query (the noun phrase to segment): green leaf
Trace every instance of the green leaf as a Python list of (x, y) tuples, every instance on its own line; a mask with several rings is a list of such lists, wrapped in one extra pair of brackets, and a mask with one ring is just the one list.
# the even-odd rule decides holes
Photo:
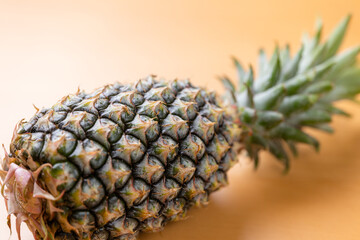
[(332, 83), (329, 81), (321, 81), (316, 83), (315, 83), (309, 86), (304, 92), (304, 93), (309, 94), (320, 94), (328, 92), (332, 90), (333, 88), (333, 83)]
[(258, 151), (254, 153), (252, 158), (254, 161), (254, 169), (257, 170), (259, 165), (259, 156)]
[(249, 68), (249, 70), (245, 76), (244, 80), (244, 84), (251, 88), (252, 88), (254, 80), (254, 73), (252, 65), (250, 65)]
[(287, 91), (287, 95), (292, 95), (307, 87), (307, 84), (315, 81), (321, 79), (321, 77), (331, 69), (333, 65), (333, 61), (327, 61), (323, 63), (306, 72), (307, 73), (300, 74), (289, 80), (284, 83), (284, 85)]
[(303, 48), (303, 44), (300, 49), (294, 57), (289, 63), (282, 63), (283, 65), (286, 64), (285, 65), (282, 70), (283, 71), (281, 75), (280, 80), (279, 82), (283, 82), (289, 80), (287, 79), (293, 78), (296, 74), (298, 70), (300, 61), (301, 61), (304, 47)]
[(353, 69), (348, 69), (345, 71), (343, 71), (343, 74), (337, 77), (339, 78), (334, 82), (335, 88), (325, 96), (324, 95), (323, 101), (327, 102), (331, 102), (343, 99), (351, 99), (355, 97), (360, 91), (360, 69), (358, 68), (351, 68)]
[(324, 57), (326, 53), (326, 47), (323, 43), (322, 45), (318, 45), (313, 51), (306, 56), (303, 57), (299, 68), (300, 68), (299, 72), (304, 72), (308, 70), (311, 70), (311, 68), (323, 62)]
[(335, 55), (341, 44), (343, 40), (350, 18), (348, 15), (338, 26), (332, 33), (324, 44), (318, 44), (321, 34), (321, 25), (319, 26), (317, 32), (315, 36), (311, 41), (305, 42), (306, 53), (304, 58), (300, 65), (301, 71), (304, 71), (321, 63)]
[(317, 140), (299, 129), (292, 127), (288, 125), (282, 124), (271, 131), (271, 135), (274, 137), (279, 137), (287, 141), (289, 140), (297, 142), (305, 143), (311, 145), (317, 150), (318, 150), (319, 146), (319, 144)]
[(298, 153), (297, 148), (295, 143), (291, 141), (286, 141), (286, 144), (287, 142), (289, 148), (293, 155), (297, 157), (298, 155)]
[(248, 156), (253, 160), (254, 160), (254, 169), (256, 170), (258, 168), (259, 164), (259, 156), (258, 152), (262, 149), (253, 144), (251, 137), (249, 137), (245, 139), (245, 147), (247, 151)]
[(264, 50), (262, 49), (259, 50), (258, 63), (258, 75), (260, 76), (264, 75), (266, 71), (268, 68), (268, 62), (266, 54)]
[(352, 116), (350, 114), (340, 109), (333, 106), (330, 106), (330, 107), (326, 109), (326, 110), (332, 114), (342, 115), (343, 116), (348, 117)]
[(279, 47), (276, 43), (276, 46), (271, 57), (270, 62), (269, 60), (269, 65), (274, 66), (276, 62), (279, 59), (280, 53)]
[(253, 85), (254, 79), (254, 75), (252, 66), (250, 64), (249, 71), (246, 76), (245, 81), (246, 81), (245, 84), (247, 95), (247, 100), (246, 98), (247, 104), (247, 106), (249, 106), (253, 108), (255, 107), (254, 100)]
[(250, 141), (254, 144), (256, 144), (260, 146), (265, 149), (266, 149), (268, 145), (266, 139), (262, 136), (259, 134), (253, 133), (250, 137)]
[(284, 173), (287, 173), (290, 167), (290, 160), (280, 140), (274, 140), (270, 142), (269, 143), (269, 151), (280, 161), (284, 164)]
[(304, 125), (310, 125), (322, 123), (327, 123), (331, 122), (331, 115), (327, 112), (321, 109), (312, 109), (308, 111), (298, 115), (297, 120), (299, 124)]
[(261, 111), (256, 115), (258, 115), (257, 122), (260, 125), (266, 128), (266, 129), (270, 129), (273, 128), (278, 125), (284, 120), (284, 116), (281, 113), (273, 111)]
[(229, 78), (225, 76), (221, 77), (219, 77), (220, 80), (223, 84), (225, 88), (231, 92), (235, 92), (235, 87)]
[(304, 75), (300, 75), (291, 79), (284, 83), (285, 88), (287, 92), (287, 95), (293, 95), (299, 92), (303, 89), (306, 88), (307, 84), (311, 82), (312, 81), (308, 76)]
[(349, 15), (345, 17), (330, 35), (327, 41), (326, 42), (327, 54), (327, 58), (331, 57), (336, 53), (340, 46), (342, 42), (348, 26), (349, 22), (351, 18), (351, 15)]
[(244, 123), (250, 124), (253, 123), (256, 119), (256, 111), (254, 109), (250, 108), (244, 108), (241, 112), (241, 116), (240, 114), (241, 120)]
[(285, 97), (281, 104), (279, 108), (279, 111), (283, 113), (285, 115), (289, 115), (293, 113), (294, 112), (300, 112), (310, 108), (318, 99), (317, 95), (312, 94), (310, 95), (294, 95), (289, 97)]
[(322, 24), (321, 19), (318, 19), (315, 26), (315, 32), (316, 30), (315, 36), (311, 39), (308, 35), (304, 35), (303, 40), (303, 44), (302, 44), (304, 49), (303, 56), (301, 60), (301, 62), (299, 62), (299, 72), (303, 72), (305, 71), (315, 64), (318, 63), (321, 56), (324, 55), (325, 49), (325, 48), (324, 44), (320, 44), (320, 40), (322, 33)]
[(286, 90), (284, 86), (282, 85), (278, 85), (265, 91), (257, 94), (254, 97), (254, 102), (256, 109), (263, 110), (270, 110), (277, 106), (278, 104), (282, 99), (285, 95)]
[(232, 59), (237, 71), (238, 76), (238, 80), (239, 88), (240, 89), (244, 84), (246, 73), (243, 67), (238, 60), (234, 57)]
[(323, 19), (319, 18), (316, 20), (315, 27), (316, 32), (315, 35), (314, 40), (316, 44), (316, 45), (320, 42), (322, 34), (323, 24), (322, 20)]
[(314, 125), (306, 125), (309, 127), (320, 130), (321, 131), (329, 133), (333, 133), (334, 131), (334, 129), (330, 126), (327, 124), (316, 124)]
[(286, 44), (286, 47), (281, 50), (280, 51), (280, 61), (281, 65), (285, 65), (287, 62), (291, 61), (290, 48), (289, 44)]
[(254, 87), (255, 92), (261, 92), (266, 90), (275, 85), (278, 81), (280, 77), (281, 69), (281, 65), (279, 56), (277, 52), (274, 58), (274, 63), (271, 63), (271, 64), (264, 74), (263, 74), (258, 78), (257, 78), (255, 82)]
[(340, 74), (345, 70), (343, 69), (347, 69), (352, 66), (353, 66), (356, 61), (357, 57), (360, 52), (360, 46), (355, 46), (357, 47), (353, 47), (332, 58), (332, 60), (334, 63), (334, 65), (331, 70), (328, 74), (329, 76), (334, 75), (336, 76)]
[(236, 91), (235, 87), (229, 78), (225, 76), (221, 77), (219, 77), (219, 79), (222, 83), (225, 89), (228, 93), (228, 96), (230, 96), (230, 99), (232, 103), (236, 103), (236, 99), (235, 92)]

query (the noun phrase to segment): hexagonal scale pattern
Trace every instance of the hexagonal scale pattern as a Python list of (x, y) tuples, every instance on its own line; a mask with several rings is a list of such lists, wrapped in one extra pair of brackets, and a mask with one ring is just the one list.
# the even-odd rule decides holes
[(149, 232), (160, 231), (167, 222), (183, 219), (191, 206), (202, 206), (207, 204), (210, 193), (226, 185), (226, 172), (236, 161), (236, 144), (239, 140), (240, 128), (231, 121), (232, 117), (218, 105), (215, 95), (197, 87), (193, 87), (188, 80), (175, 80), (170, 82), (156, 81), (152, 75), (133, 84), (122, 85), (118, 83), (106, 86), (88, 94), (81, 92), (64, 97), (51, 108), (38, 111), (29, 121), (20, 123), (11, 144), (10, 155), (21, 158), (20, 154), (29, 153), (34, 161), (39, 164), (50, 163), (53, 167), (45, 167), (39, 178), (41, 185), (54, 195), (64, 192), (63, 197), (55, 203), (55, 207), (62, 209), (61, 213), (54, 212), (55, 218), (45, 215), (44, 219), (55, 232), (56, 239), (107, 239), (116, 240), (135, 239), (140, 231)]

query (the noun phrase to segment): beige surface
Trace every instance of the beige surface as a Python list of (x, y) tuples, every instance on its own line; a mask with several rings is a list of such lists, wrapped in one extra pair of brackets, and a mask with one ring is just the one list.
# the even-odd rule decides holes
[[(354, 16), (345, 45), (349, 46), (360, 42), (360, 1), (325, 1), (267, 1), (168, 1), (2, 1), (0, 3), (0, 107), (1, 111), (0, 126), (0, 142), (8, 145), (16, 122), (20, 119), (30, 117), (34, 112), (33, 103), (38, 107), (49, 106), (65, 94), (76, 91), (78, 86), (87, 90), (116, 81), (131, 81), (151, 73), (170, 78), (177, 77), (190, 77), (194, 83), (212, 89), (220, 89), (220, 84), (214, 79), (217, 74), (227, 73), (235, 76), (228, 56), (237, 55), (244, 63), (255, 62), (257, 50), (261, 46), (271, 51), (275, 42), (282, 44), (289, 42), (294, 48), (298, 47), (301, 33), (311, 29), (317, 16), (322, 16), (326, 25), (325, 34), (348, 12), (353, 12)], [(212, 195), (211, 203), (206, 209), (192, 209), (188, 220), (168, 225), (162, 233), (141, 235), (141, 240), (172, 239), (227, 239), (231, 240), (282, 239), (360, 239), (360, 108), (351, 103), (340, 103), (344, 107), (355, 114), (353, 119), (335, 118), (334, 126), (338, 133), (334, 135), (317, 134), (323, 142), (320, 154), (315, 154), (310, 148), (302, 147), (300, 157), (293, 161), (292, 171), (284, 177), (281, 173), (281, 169), (270, 156), (263, 155), (260, 170), (254, 173), (249, 162), (233, 168), (229, 175), (230, 186)], [(0, 240), (7, 239), (6, 217), (3, 200), (0, 200)], [(25, 240), (32, 239), (24, 227), (23, 236)]]

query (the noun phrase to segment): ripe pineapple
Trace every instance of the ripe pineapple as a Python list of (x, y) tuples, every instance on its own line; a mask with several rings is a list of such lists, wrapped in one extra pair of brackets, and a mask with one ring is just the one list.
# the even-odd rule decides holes
[(124, 85), (117, 83), (103, 87), (89, 94), (82, 92), (66, 96), (50, 108), (40, 110), (27, 122), (22, 121), (16, 126), (10, 146), (10, 153), (5, 155), (0, 173), (3, 181), (1, 192), (7, 203), (9, 226), (11, 214), (15, 214), (18, 234), (21, 222), (25, 222), (33, 233), (35, 239), (90, 239), (99, 240), (112, 239), (116, 240), (135, 239), (139, 232), (152, 232), (161, 230), (167, 222), (183, 219), (189, 207), (207, 205), (209, 194), (227, 184), (226, 172), (236, 163), (238, 153), (245, 150), (258, 167), (258, 152), (263, 149), (268, 150), (289, 169), (289, 159), (285, 144), (296, 155), (296, 143), (307, 143), (318, 149), (319, 145), (316, 139), (303, 132), (303, 127), (310, 127), (330, 132), (329, 123), (333, 114), (347, 114), (331, 105), (335, 100), (352, 99), (360, 92), (360, 70), (355, 64), (360, 48), (356, 47), (336, 56), (350, 18), (346, 17), (324, 43), (320, 43), (322, 25), (318, 23), (315, 38), (305, 38), (300, 51), (291, 59), (289, 48), (276, 49), (270, 60), (260, 51), (259, 72), (255, 81), (252, 67), (247, 73), (238, 61), (234, 60), (239, 76), (238, 88), (226, 77), (221, 78), (228, 92), (221, 101), (214, 93), (193, 86), (188, 80), (160, 81), (150, 76), (135, 83)]

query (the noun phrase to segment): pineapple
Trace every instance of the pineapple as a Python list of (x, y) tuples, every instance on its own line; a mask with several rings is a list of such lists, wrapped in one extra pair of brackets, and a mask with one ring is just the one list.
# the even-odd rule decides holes
[(240, 79), (237, 88), (228, 77), (221, 77), (227, 92), (222, 99), (202, 88), (196, 87), (187, 80), (162, 81), (151, 75), (132, 84), (117, 83), (103, 87), (91, 93), (79, 92), (65, 97), (50, 108), (40, 110), (28, 121), (22, 121), (16, 126), (10, 146), (10, 152), (5, 154), (0, 173), (2, 180), (1, 192), (6, 201), (9, 227), (11, 215), (15, 215), (18, 234), (21, 222), (25, 222), (36, 239), (69, 239), (124, 240), (136, 239), (139, 232), (159, 232), (166, 223), (183, 219), (190, 207), (207, 205), (210, 194), (227, 184), (227, 172), (237, 161), (237, 155), (244, 150), (258, 167), (259, 161), (259, 152), (264, 149), (270, 151), (288, 170), (290, 165), (288, 149), (296, 155), (296, 143), (304, 143), (319, 148), (318, 140), (302, 131), (305, 126), (331, 132), (330, 122), (332, 114), (348, 114), (333, 106), (333, 102), (342, 99), (353, 99), (360, 91), (360, 70), (355, 64), (360, 48), (356, 47), (337, 55), (337, 51), (344, 36), (350, 17), (346, 17), (324, 43), (320, 42), (322, 26), (319, 21), (314, 38), (305, 37), (301, 48), (292, 58), (288, 47), (281, 49), (276, 48), (269, 61), (264, 52), (260, 50), (258, 75), (255, 79), (252, 67), (246, 72), (237, 59), (233, 59)]

